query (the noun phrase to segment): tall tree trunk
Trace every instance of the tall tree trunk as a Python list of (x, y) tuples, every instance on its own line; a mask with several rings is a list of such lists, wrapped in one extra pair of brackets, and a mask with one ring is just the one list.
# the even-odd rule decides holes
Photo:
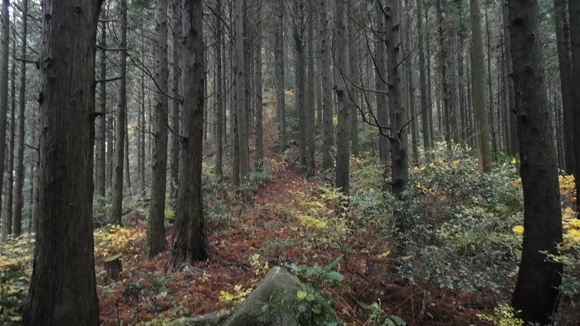
[[(408, 182), (407, 128), (408, 117), (402, 104), (402, 96), (403, 90), (400, 76), (402, 67), (398, 64), (401, 62), (401, 50), (400, 46), (401, 42), (401, 7), (400, 0), (394, 0), (387, 4), (384, 11), (385, 17), (387, 36), (386, 42), (387, 66), (388, 73), (387, 80), (389, 97), (391, 138), (390, 136), (391, 150), (391, 158), (392, 180), (391, 184), (393, 193), (398, 199), (402, 200), (404, 191)], [(397, 213), (395, 217), (395, 226), (397, 234), (404, 233), (406, 228), (403, 213)]]
[(254, 95), (255, 127), (255, 141), (256, 145), (255, 158), (255, 166), (257, 170), (263, 170), (264, 150), (263, 116), (262, 91), (262, 0), (254, 0), (256, 20), (255, 22), (254, 39), (254, 45), (253, 49), (254, 53)]
[(173, 44), (172, 59), (173, 63), (172, 68), (172, 94), (173, 98), (171, 102), (170, 124), (172, 132), (170, 134), (170, 166), (169, 170), (170, 176), (170, 194), (171, 198), (176, 199), (177, 195), (177, 190), (179, 171), (179, 147), (180, 149), (179, 136), (181, 131), (180, 126), (180, 92), (181, 66), (180, 62), (181, 58), (180, 52), (181, 48), (181, 13), (179, 1), (173, 1), (172, 16), (173, 14), (172, 39)]
[(565, 164), (563, 167), (567, 174), (572, 174), (574, 171), (574, 151), (573, 130), (574, 128), (572, 116), (572, 107), (574, 99), (574, 92), (571, 73), (570, 43), (570, 33), (568, 19), (568, 0), (554, 0), (554, 6), (555, 12), (554, 16), (556, 29), (557, 45), (559, 65), (560, 81), (562, 98), (563, 118), (564, 134)]
[(127, 0), (121, 0), (120, 4), (121, 24), (120, 46), (122, 50), (120, 53), (120, 72), (121, 78), (119, 82), (119, 86), (118, 111), (116, 117), (116, 124), (114, 156), (113, 183), (111, 201), (111, 214), (109, 222), (111, 224), (121, 225), (123, 196), (123, 174), (124, 164), (126, 116), (127, 106), (126, 97), (127, 73), (126, 62), (127, 54), (126, 50), (127, 46), (127, 30), (128, 26), (127, 15)]
[(418, 42), (419, 62), (421, 105), (421, 116), (423, 139), (423, 145), (425, 150), (428, 150), (432, 148), (432, 142), (430, 128), (430, 123), (429, 114), (431, 110), (428, 103), (427, 87), (431, 87), (427, 83), (425, 56), (424, 48), (425, 38), (424, 36), (425, 32), (422, 15), (423, 9), (422, 0), (416, 0), (417, 7), (416, 11)]
[[(10, 31), (10, 21), (9, 10), (8, 8), (10, 4), (9, 0), (2, 0), (2, 6), (0, 13), (2, 18), (1, 21), (0, 68), (0, 189), (3, 189), (4, 170), (5, 164), (6, 138), (8, 107), (9, 104), (8, 99), (9, 63), (9, 45), (10, 39), (9, 35)], [(2, 200), (0, 195), (0, 212), (2, 212)]]
[[(411, 13), (412, 11), (409, 4), (409, 0), (404, 0), (404, 11), (402, 8), (401, 13), (406, 13), (405, 18), (404, 30), (405, 36), (404, 49), (405, 73), (407, 88), (407, 106), (409, 111), (409, 115), (411, 131), (412, 164), (416, 167), (419, 163), (418, 136), (417, 127), (417, 118), (415, 104), (415, 94), (413, 78), (412, 63), (413, 58), (411, 49), (412, 23)], [(400, 17), (400, 21), (403, 22), (403, 17)]]
[[(24, 161), (25, 131), (26, 92), (26, 64), (23, 60), (20, 64), (20, 71), (19, 102), (17, 143), (16, 162), (14, 193), (14, 234), (17, 236), (21, 234), (22, 230), (22, 220), (24, 204), (23, 192), (24, 178), (25, 174)], [(21, 58), (27, 58), (27, 46), (28, 20), (27, 16), (28, 10), (28, 0), (24, 0), (22, 6), (23, 10), (22, 25), (22, 29)]]
[[(517, 133), (517, 123), (515, 95), (514, 82), (513, 78), (507, 78), (506, 90), (508, 93), (508, 104), (506, 107), (509, 113), (510, 139), (510, 143), (508, 149), (508, 154), (514, 156), (519, 153), (519, 143)], [(513, 69), (513, 62), (511, 56), (511, 46), (512, 48), (511, 36), (509, 30), (509, 23), (508, 0), (504, 0), (502, 13), (503, 23), (503, 27), (506, 33), (504, 33), (505, 43), (505, 51), (507, 55), (505, 75), (511, 76)]]
[(240, 184), (245, 184), (248, 182), (249, 168), (249, 151), (248, 142), (249, 138), (248, 121), (248, 110), (246, 96), (245, 65), (244, 28), (244, 18), (245, 8), (244, 1), (235, 1), (235, 28), (236, 64), (236, 97), (237, 107), (236, 111), (237, 121), (237, 135), (238, 149), (237, 158), (239, 161), (239, 178)]
[(342, 75), (343, 74), (348, 78), (350, 74), (349, 49), (347, 43), (348, 38), (347, 9), (348, 0), (336, 0), (335, 41), (335, 67), (339, 69), (339, 73), (336, 77), (336, 82), (335, 91), (337, 96), (338, 104), (338, 114), (337, 137), (336, 141), (337, 145), (336, 167), (335, 174), (335, 185), (344, 194), (348, 195), (350, 190), (349, 171), (350, 173), (350, 150), (349, 146), (350, 140), (350, 107), (345, 79)]
[(284, 33), (284, 5), (282, 1), (276, 1), (274, 7), (275, 14), (274, 15), (275, 22), (274, 43), (275, 79), (276, 116), (277, 123), (278, 139), (280, 147), (280, 153), (285, 153), (287, 144), (286, 137), (285, 97), (285, 68)]
[(167, 25), (168, 21), (167, 16), (167, 0), (159, 0), (155, 11), (156, 31), (155, 64), (155, 70), (156, 84), (158, 88), (155, 93), (154, 133), (155, 135), (152, 176), (151, 193), (151, 200), (148, 223), (148, 235), (149, 257), (153, 257), (166, 249), (165, 234), (164, 229), (165, 213), (167, 158), (167, 150), (168, 134), (167, 130), (168, 110), (168, 99), (165, 93), (168, 88), (168, 76), (167, 35), (168, 29)]
[(508, 0), (509, 10), (509, 22), (511, 42), (511, 55), (513, 62), (513, 78), (515, 88), (521, 163), (520, 170), (524, 195), (524, 229), (522, 254), (517, 283), (513, 294), (512, 305), (516, 311), (521, 311), (520, 315), (525, 323), (551, 324), (550, 319), (556, 312), (563, 269), (562, 264), (554, 262), (547, 258), (548, 254), (558, 255), (557, 245), (562, 242), (562, 224), (556, 158), (553, 143), (551, 116), (547, 103), (543, 81), (542, 45), (539, 36), (539, 10), (537, 1)]
[(101, 33), (99, 43), (101, 47), (99, 61), (99, 68), (100, 72), (99, 77), (103, 80), (99, 85), (99, 111), (100, 115), (96, 117), (96, 149), (95, 166), (96, 164), (95, 174), (96, 194), (104, 198), (106, 195), (106, 128), (107, 106), (107, 86), (105, 81), (107, 77), (107, 53), (106, 49), (107, 45), (107, 30), (106, 15), (104, 10), (103, 15), (103, 20), (101, 23)]
[(92, 232), (93, 169), (95, 77), (95, 50), (97, 25), (102, 1), (46, 0), (43, 4), (42, 16), (43, 26), (43, 48), (39, 60), (42, 77), (42, 91), (40, 95), (42, 136), (40, 146), (41, 168), (38, 230), (36, 234), (34, 265), (29, 294), (22, 320), (23, 326), (99, 325), (99, 312), (94, 265), (94, 248)]
[[(380, 126), (385, 127), (389, 125), (389, 110), (387, 106), (388, 99), (386, 95), (387, 76), (385, 64), (386, 64), (386, 55), (385, 40), (386, 36), (385, 23), (385, 18), (382, 0), (378, 0), (375, 2), (375, 6), (377, 25), (377, 40), (375, 44), (374, 63), (375, 61), (375, 86), (377, 90), (376, 97), (375, 96), (378, 122)], [(383, 133), (379, 132), (378, 141), (380, 161), (385, 165), (390, 165), (390, 141)]]
[(471, 62), (471, 79), (473, 91), (472, 101), (475, 117), (475, 123), (478, 158), (479, 173), (488, 173), (491, 169), (491, 155), (488, 114), (489, 110), (487, 106), (487, 102), (484, 83), (485, 77), (484, 54), (482, 36), (482, 21), (479, 0), (470, 0), (470, 11), (472, 31)]
[[(7, 195), (6, 209), (4, 215), (4, 220), (1, 228), (2, 232), (0, 236), (0, 243), (5, 241), (8, 235), (12, 233), (13, 212), (14, 192), (14, 173), (11, 172), (14, 171), (15, 155), (15, 149), (16, 109), (16, 64), (12, 64), (10, 73), (11, 85), (11, 98), (10, 121), (8, 124), (10, 127), (10, 133), (7, 151), (8, 155), (7, 160), (8, 165), (7, 168), (7, 174), (6, 197)], [(12, 56), (16, 58), (16, 41), (15, 32), (13, 28), (12, 49)]]
[(332, 93), (332, 81), (331, 60), (331, 45), (329, 28), (330, 22), (328, 18), (330, 9), (329, 0), (320, 0), (319, 7), (320, 5), (321, 39), (321, 56), (322, 90), (322, 103), (323, 125), (322, 162), (322, 169), (327, 170), (334, 168), (334, 160), (332, 154), (334, 143), (333, 106)]
[(182, 140), (182, 147), (180, 153), (180, 173), (176, 214), (170, 264), (177, 269), (185, 263), (192, 263), (205, 260), (207, 256), (206, 239), (204, 233), (203, 198), (202, 189), (203, 116), (204, 106), (204, 58), (202, 0), (183, 0), (183, 30), (185, 38), (183, 52), (183, 91), (184, 95), (183, 110), (183, 123), (185, 136)]
[[(580, 90), (577, 85), (580, 85), (580, 2), (571, 0), (573, 1), (569, 1), (569, 16), (571, 51), (571, 65), (572, 85), (576, 86), (573, 90), (573, 95), (572, 118), (574, 124), (573, 137), (574, 141), (575, 169), (575, 176), (576, 180), (580, 180)], [(580, 186), (580, 182), (576, 182), (577, 195), (579, 192)], [(580, 208), (580, 200), (577, 200), (576, 205)]]
[[(353, 70), (352, 66), (360, 63), (359, 50), (359, 37), (355, 31), (355, 30), (352, 18), (356, 21), (361, 20), (357, 17), (360, 11), (360, 3), (357, 1), (351, 3), (352, 9), (351, 7), (352, 12), (347, 20), (349, 54), (349, 60), (351, 64), (350, 79), (350, 83), (361, 84), (360, 79), (361, 72), (359, 68)], [(359, 155), (359, 136), (358, 127), (360, 100), (360, 93), (358, 89), (349, 85), (347, 97), (351, 111), (350, 114), (350, 128), (349, 133), (351, 149), (351, 155), (355, 156), (355, 157)]]
[(299, 169), (305, 174), (307, 167), (307, 150), (306, 131), (308, 122), (306, 120), (307, 102), (306, 104), (307, 91), (306, 78), (306, 59), (307, 61), (306, 45), (305, 16), (306, 12), (304, 0), (294, 0), (293, 9), (294, 7), (293, 24), (293, 35), (295, 55), (295, 65), (294, 69), (295, 75), (295, 98), (294, 106), (298, 116), (298, 125)]
[(225, 105), (223, 88), (224, 79), (223, 58), (224, 42), (222, 18), (222, 0), (217, 0), (216, 9), (216, 56), (215, 60), (216, 66), (216, 126), (215, 134), (216, 146), (215, 174), (220, 179), (223, 175), (223, 160), (224, 142), (223, 142), (225, 130)]

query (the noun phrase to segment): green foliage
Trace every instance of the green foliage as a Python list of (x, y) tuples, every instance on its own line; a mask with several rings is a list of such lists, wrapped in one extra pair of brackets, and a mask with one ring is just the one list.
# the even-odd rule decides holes
[(360, 302), (359, 303), (360, 306), (370, 311), (370, 315), (368, 321), (367, 320), (368, 325), (375, 326), (403, 326), (407, 325), (406, 322), (399, 317), (394, 315), (391, 315), (387, 313), (381, 308), (380, 301), (368, 305), (364, 303)]
[[(317, 265), (312, 266), (289, 264), (286, 266), (295, 273), (304, 286), (303, 288), (299, 288), (287, 290), (282, 299), (282, 305), (287, 305), (300, 317), (298, 322), (300, 326), (331, 326), (338, 325), (336, 316), (331, 304), (335, 299), (324, 293), (331, 288), (339, 288), (343, 277), (340, 273), (335, 270), (342, 257), (342, 255), (325, 267), (321, 267)], [(268, 309), (268, 306), (263, 306), (264, 310)]]
[(27, 276), (17, 270), (16, 272), (0, 272), (0, 324), (8, 326), (13, 325), (19, 325), (27, 296), (29, 282)]
[(125, 228), (117, 225), (113, 225), (107, 229), (100, 229), (94, 232), (95, 253), (95, 257), (105, 259), (113, 255), (122, 254), (129, 256), (133, 256), (137, 255), (141, 252), (141, 248), (145, 247), (145, 241), (146, 237), (145, 230), (141, 228)]
[(350, 232), (346, 224), (347, 218), (347, 213), (348, 197), (341, 193), (338, 188), (328, 187), (319, 187), (318, 189), (320, 196), (314, 196), (298, 191), (292, 193), (296, 195), (296, 210), (294, 214), (300, 221), (303, 228), (301, 235), (309, 242), (316, 244), (329, 244), (336, 243)]
[(9, 237), (6, 241), (0, 248), (0, 272), (19, 272), (28, 275), (32, 275), (32, 263), (34, 251), (35, 235), (33, 234), (24, 234), (17, 238)]
[(482, 320), (488, 321), (492, 322), (495, 326), (524, 326), (524, 321), (517, 317), (517, 315), (513, 308), (505, 304), (501, 304), (494, 308), (493, 315), (478, 314), (477, 316)]
[(97, 226), (101, 226), (107, 224), (109, 217), (111, 213), (112, 205), (110, 198), (96, 195), (93, 200), (93, 223)]

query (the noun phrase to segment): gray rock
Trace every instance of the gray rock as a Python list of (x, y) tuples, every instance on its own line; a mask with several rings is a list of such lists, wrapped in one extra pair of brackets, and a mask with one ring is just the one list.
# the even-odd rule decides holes
[[(279, 267), (273, 267), (266, 275), (258, 286), (233, 312), (225, 314), (211, 314), (189, 318), (183, 318), (174, 322), (173, 326), (299, 326), (298, 321), (300, 317), (297, 312), (280, 305), (278, 298), (288, 289), (304, 288), (303, 284), (298, 279), (298, 278), (287, 271)], [(264, 311), (265, 304), (271, 307)]]

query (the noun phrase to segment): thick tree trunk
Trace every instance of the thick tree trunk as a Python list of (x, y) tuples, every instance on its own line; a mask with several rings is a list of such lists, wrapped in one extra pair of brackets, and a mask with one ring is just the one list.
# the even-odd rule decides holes
[(486, 173), (490, 171), (492, 162), (490, 143), (490, 130), (488, 114), (489, 110), (485, 92), (485, 87), (484, 83), (485, 77), (484, 56), (482, 36), (482, 21), (479, 0), (470, 0), (470, 11), (472, 31), (471, 62), (471, 80), (473, 89), (472, 104), (474, 109), (476, 138), (478, 155), (478, 165), (480, 173)]
[(118, 109), (116, 117), (116, 124), (114, 156), (113, 181), (111, 201), (111, 215), (108, 223), (112, 224), (121, 225), (123, 196), (123, 177), (125, 145), (125, 136), (127, 103), (126, 99), (127, 77), (127, 71), (126, 64), (127, 54), (125, 50), (127, 46), (127, 30), (128, 26), (127, 15), (127, 0), (121, 0), (120, 4), (121, 16), (121, 27), (120, 46), (123, 50), (120, 54), (120, 74), (121, 78), (119, 82)]
[(43, 4), (43, 49), (39, 59), (42, 81), (40, 97), (42, 134), (40, 148), (41, 166), (39, 215), (33, 274), (31, 280), (29, 298), (24, 311), (22, 324), (26, 326), (99, 325), (99, 311), (94, 268), (94, 251), (92, 231), (93, 167), (95, 88), (94, 84), (96, 31), (102, 1), (46, 0)]
[(164, 228), (165, 214), (166, 183), (167, 169), (167, 152), (168, 132), (167, 128), (168, 118), (168, 98), (164, 93), (168, 88), (168, 71), (167, 40), (168, 24), (167, 13), (167, 0), (159, 0), (157, 4), (155, 15), (156, 26), (155, 69), (156, 83), (158, 88), (155, 93), (155, 105), (154, 132), (155, 136), (153, 162), (151, 192), (151, 199), (148, 223), (148, 235), (149, 257), (153, 257), (166, 249), (166, 245)]
[(192, 264), (197, 261), (201, 261), (207, 258), (207, 247), (204, 229), (202, 182), (202, 162), (204, 95), (204, 51), (202, 21), (202, 0), (183, 0), (183, 32), (185, 37), (183, 51), (183, 91), (184, 95), (183, 110), (183, 128), (185, 135), (181, 142), (182, 146), (180, 152), (180, 173), (174, 231), (170, 264), (175, 268), (179, 268), (185, 263)]
[(550, 324), (550, 318), (556, 312), (563, 269), (561, 264), (555, 263), (546, 258), (546, 254), (558, 254), (557, 245), (562, 242), (562, 227), (556, 158), (553, 143), (553, 136), (550, 113), (548, 108), (543, 80), (542, 46), (539, 37), (539, 10), (537, 1), (508, 0), (509, 8), (509, 22), (511, 42), (511, 55), (513, 62), (513, 78), (515, 88), (521, 163), (520, 170), (524, 195), (524, 234), (522, 254), (517, 283), (513, 295), (512, 305), (526, 323)]

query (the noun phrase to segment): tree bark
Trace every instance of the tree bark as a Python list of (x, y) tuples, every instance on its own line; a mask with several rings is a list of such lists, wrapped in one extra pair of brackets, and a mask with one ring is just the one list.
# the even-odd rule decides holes
[(203, 122), (204, 105), (204, 54), (202, 12), (202, 0), (183, 0), (183, 32), (184, 36), (183, 57), (183, 91), (184, 95), (183, 110), (183, 123), (185, 136), (181, 141), (182, 146), (180, 152), (180, 172), (177, 205), (170, 263), (175, 268), (180, 268), (185, 262), (190, 264), (204, 260), (208, 257), (206, 239), (204, 232), (202, 181)]
[[(8, 108), (9, 103), (8, 100), (9, 62), (10, 23), (9, 9), (8, 8), (10, 4), (9, 0), (2, 0), (2, 7), (0, 13), (2, 18), (1, 26), (0, 59), (0, 189), (3, 189), (4, 172), (5, 162), (6, 139)], [(2, 200), (0, 196), (0, 212), (2, 212)]]
[(166, 249), (165, 232), (164, 226), (165, 216), (165, 209), (167, 166), (167, 153), (168, 133), (167, 129), (168, 117), (168, 98), (164, 93), (168, 88), (168, 66), (167, 35), (168, 29), (167, 25), (168, 21), (167, 16), (167, 0), (159, 0), (155, 11), (156, 31), (155, 64), (155, 71), (156, 83), (158, 88), (155, 93), (155, 105), (154, 132), (155, 136), (153, 160), (150, 209), (148, 223), (148, 233), (149, 257), (153, 257)]
[(40, 146), (41, 167), (38, 226), (34, 259), (34, 265), (29, 294), (22, 321), (23, 326), (99, 325), (99, 312), (94, 265), (94, 248), (92, 232), (93, 166), (95, 87), (94, 83), (96, 31), (102, 1), (46, 0), (43, 4), (42, 16), (43, 26), (43, 48), (39, 60), (42, 77), (42, 90), (39, 96), (42, 134)]
[[(389, 125), (389, 108), (387, 107), (388, 99), (386, 93), (387, 72), (385, 67), (386, 63), (386, 54), (385, 41), (386, 35), (384, 10), (382, 0), (376, 0), (375, 5), (376, 16), (377, 21), (376, 25), (377, 35), (377, 40), (375, 43), (375, 86), (377, 90), (375, 96), (378, 124), (383, 127)], [(379, 132), (378, 138), (379, 154), (380, 161), (385, 165), (390, 165), (390, 141), (384, 134)]]
[(179, 173), (179, 150), (180, 146), (179, 139), (179, 135), (181, 131), (180, 126), (180, 90), (181, 68), (180, 59), (181, 61), (181, 18), (180, 1), (173, 1), (172, 16), (173, 14), (172, 39), (173, 44), (172, 59), (173, 63), (172, 68), (172, 94), (173, 98), (171, 102), (170, 123), (172, 132), (170, 134), (170, 166), (169, 170), (170, 178), (170, 197), (175, 200), (177, 196), (177, 189)]
[(491, 150), (490, 145), (488, 105), (485, 92), (485, 87), (484, 83), (485, 77), (484, 54), (482, 36), (482, 20), (479, 0), (470, 0), (470, 11), (472, 31), (471, 58), (471, 79), (473, 91), (472, 100), (472, 104), (474, 109), (476, 138), (478, 155), (478, 167), (480, 173), (486, 173), (491, 171)]
[(335, 66), (339, 71), (335, 78), (337, 78), (336, 83), (335, 90), (338, 102), (337, 148), (335, 179), (335, 185), (343, 194), (348, 195), (350, 190), (350, 180), (349, 176), (350, 170), (350, 150), (349, 146), (350, 140), (350, 105), (348, 99), (347, 86), (345, 82), (345, 75), (347, 79), (350, 75), (349, 49), (347, 43), (348, 36), (347, 21), (347, 0), (336, 0), (335, 40)]
[(521, 311), (520, 317), (527, 323), (550, 324), (550, 318), (556, 312), (563, 269), (562, 264), (551, 262), (545, 254), (558, 254), (557, 245), (562, 242), (562, 227), (556, 158), (553, 143), (553, 136), (550, 111), (547, 104), (543, 79), (543, 63), (539, 33), (539, 10), (537, 1), (508, 0), (509, 12), (509, 21), (513, 67), (512, 77), (514, 81), (521, 163), (520, 170), (524, 195), (524, 230), (522, 254), (517, 283), (513, 295), (512, 304), (515, 310)]
[(112, 188), (111, 205), (111, 215), (109, 221), (110, 224), (122, 225), (123, 182), (125, 142), (126, 115), (127, 105), (126, 97), (127, 73), (126, 62), (127, 54), (125, 50), (127, 47), (127, 31), (128, 27), (127, 14), (127, 0), (120, 0), (121, 26), (120, 47), (124, 50), (120, 52), (120, 72), (121, 78), (119, 82), (118, 108), (115, 126), (116, 129), (115, 134), (114, 163), (112, 180), (113, 184)]
[[(96, 117), (96, 147), (95, 166), (96, 164), (95, 174), (96, 194), (104, 198), (106, 195), (106, 128), (107, 106), (107, 83), (102, 81), (99, 85), (99, 110), (100, 116)], [(103, 11), (101, 26), (101, 33), (99, 43), (101, 46), (99, 61), (99, 68), (100, 72), (99, 77), (103, 80), (107, 79), (107, 56), (106, 52), (107, 42), (107, 34), (106, 11)]]
[(322, 169), (327, 170), (334, 168), (334, 160), (332, 155), (334, 143), (333, 107), (332, 94), (332, 85), (331, 58), (331, 46), (329, 28), (330, 23), (328, 18), (329, 6), (328, 0), (320, 0), (319, 4), (320, 8), (321, 34), (321, 59), (322, 81), (322, 103), (323, 125), (322, 162)]
[(425, 56), (424, 48), (425, 38), (424, 36), (425, 32), (422, 15), (423, 9), (422, 0), (416, 0), (417, 7), (416, 12), (418, 41), (420, 84), (421, 102), (421, 116), (423, 139), (423, 145), (425, 150), (431, 149), (433, 145), (431, 136), (429, 114), (431, 110), (428, 103), (427, 87), (431, 87), (427, 83)]

